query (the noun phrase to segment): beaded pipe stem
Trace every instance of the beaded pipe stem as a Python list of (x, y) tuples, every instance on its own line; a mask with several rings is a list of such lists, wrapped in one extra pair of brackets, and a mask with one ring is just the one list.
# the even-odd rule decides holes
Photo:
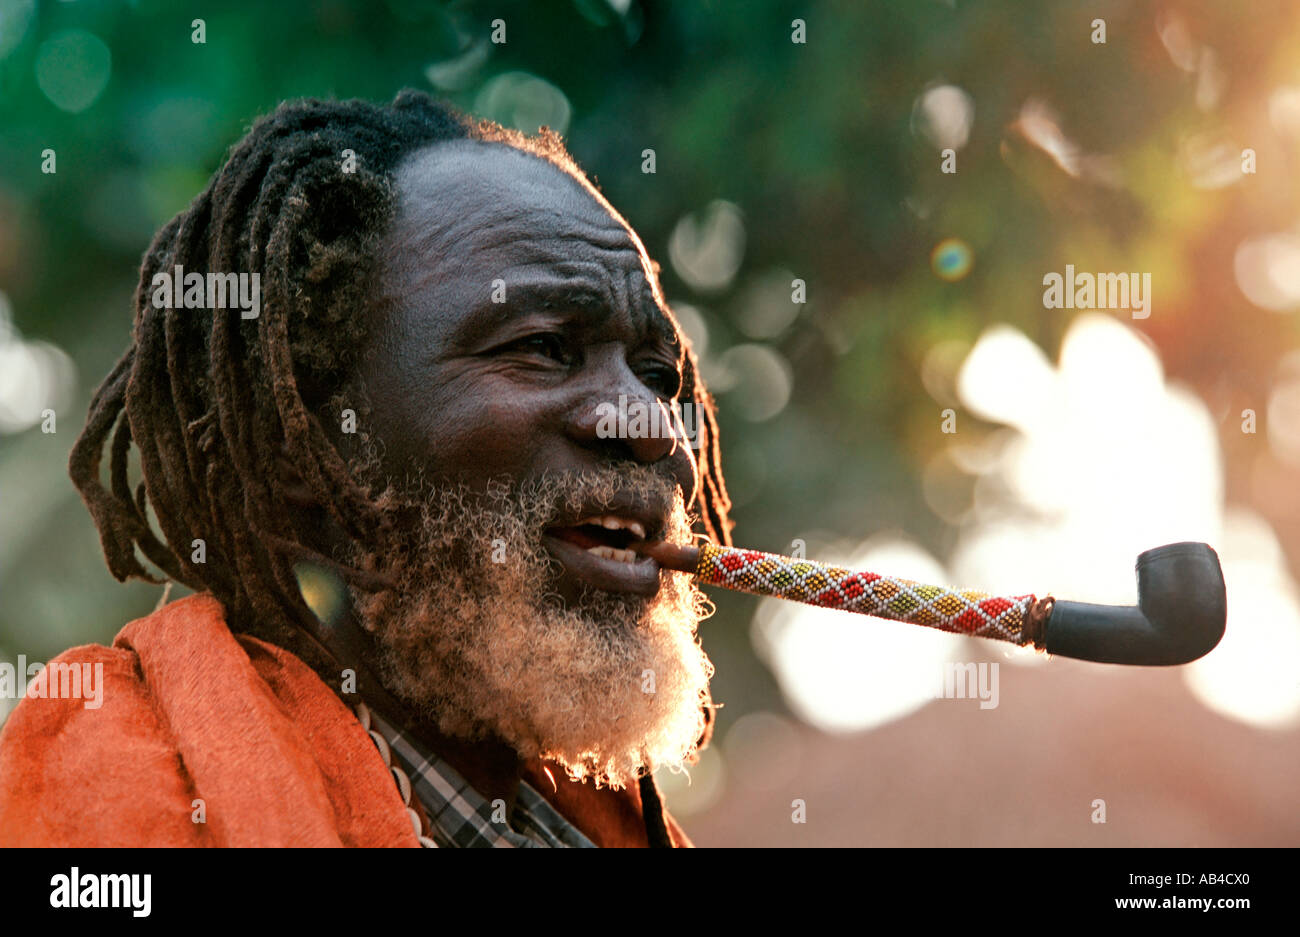
[(974, 590), (955, 590), (871, 572), (850, 570), (819, 562), (746, 549), (720, 546), (705, 542), (696, 547), (659, 543), (634, 544), (631, 548), (655, 559), (662, 566), (692, 574), (699, 583), (715, 585), (733, 590), (926, 626), (959, 634), (1007, 641), (1019, 645), (1037, 642), (1054, 600), (1049, 596), (1039, 600), (1036, 595), (997, 596)]
[(1053, 654), (1101, 663), (1154, 667), (1184, 664), (1206, 655), (1220, 642), (1228, 614), (1228, 600), (1218, 555), (1207, 542), (1168, 543), (1137, 555), (1137, 605), (1096, 605), (1028, 595), (999, 596), (967, 589), (944, 589), (877, 573), (860, 572), (788, 556), (705, 543), (695, 546), (642, 542), (628, 546), (663, 566), (693, 575), (699, 582), (752, 593), (917, 624), (946, 631), (1034, 646)]

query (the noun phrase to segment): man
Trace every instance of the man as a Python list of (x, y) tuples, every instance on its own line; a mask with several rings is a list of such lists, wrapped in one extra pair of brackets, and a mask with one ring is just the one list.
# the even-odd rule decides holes
[[(710, 399), (639, 238), (581, 173), (553, 133), (530, 137), (464, 117), (421, 94), (405, 91), (388, 107), (358, 102), (291, 102), (256, 124), (193, 204), (158, 233), (141, 267), (132, 344), (98, 390), (69, 464), (117, 579), (150, 578), (141, 558), (197, 592), (125, 627), (111, 647), (73, 648), (52, 663), (99, 681), (103, 704), (92, 709), (48, 679), (13, 711), (0, 738), (0, 845), (169, 845), (684, 846), (690, 841), (663, 809), (650, 770), (692, 763), (710, 734), (709, 663), (694, 635), (708, 605), (689, 580), (625, 549), (639, 539), (689, 540), (692, 528), (726, 542), (730, 523)], [(611, 408), (665, 417), (666, 432), (609, 432)], [(677, 404), (694, 407), (696, 432), (689, 440)], [(132, 490), (127, 466), (134, 444), (143, 481)], [(236, 308), (236, 285), (261, 301)]]

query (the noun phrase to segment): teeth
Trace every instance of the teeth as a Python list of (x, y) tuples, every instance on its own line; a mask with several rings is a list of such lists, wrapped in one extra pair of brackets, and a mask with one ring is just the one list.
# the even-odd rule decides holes
[(633, 552), (629, 550), (622, 550), (603, 545), (600, 546), (588, 548), (587, 552), (603, 558), (630, 564), (635, 563), (637, 559), (637, 555)]
[(586, 517), (576, 522), (575, 526), (581, 526), (585, 525), (600, 526), (606, 529), (613, 530), (625, 529), (632, 533), (639, 539), (645, 539), (646, 535), (645, 527), (639, 521), (610, 515)]

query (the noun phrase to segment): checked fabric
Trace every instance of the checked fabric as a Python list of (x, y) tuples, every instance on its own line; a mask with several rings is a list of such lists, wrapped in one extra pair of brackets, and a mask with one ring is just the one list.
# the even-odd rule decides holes
[(699, 582), (734, 590), (911, 623), (965, 635), (1024, 643), (1023, 631), (1028, 611), (1037, 598), (1033, 595), (1003, 597), (972, 590), (953, 590), (875, 573), (853, 571), (821, 563), (757, 551), (701, 544), (696, 576)]

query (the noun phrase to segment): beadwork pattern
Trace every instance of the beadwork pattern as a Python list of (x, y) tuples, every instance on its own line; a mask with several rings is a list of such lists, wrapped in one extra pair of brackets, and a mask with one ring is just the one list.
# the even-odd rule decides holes
[(814, 561), (705, 543), (699, 546), (700, 554), (695, 576), (699, 582), (738, 591), (796, 601), (818, 606), (922, 625), (959, 634), (1003, 640), (1018, 644), (1026, 643), (1024, 628), (1029, 610), (1037, 598), (1033, 594), (1005, 597), (972, 590), (954, 590), (864, 571), (853, 571)]

